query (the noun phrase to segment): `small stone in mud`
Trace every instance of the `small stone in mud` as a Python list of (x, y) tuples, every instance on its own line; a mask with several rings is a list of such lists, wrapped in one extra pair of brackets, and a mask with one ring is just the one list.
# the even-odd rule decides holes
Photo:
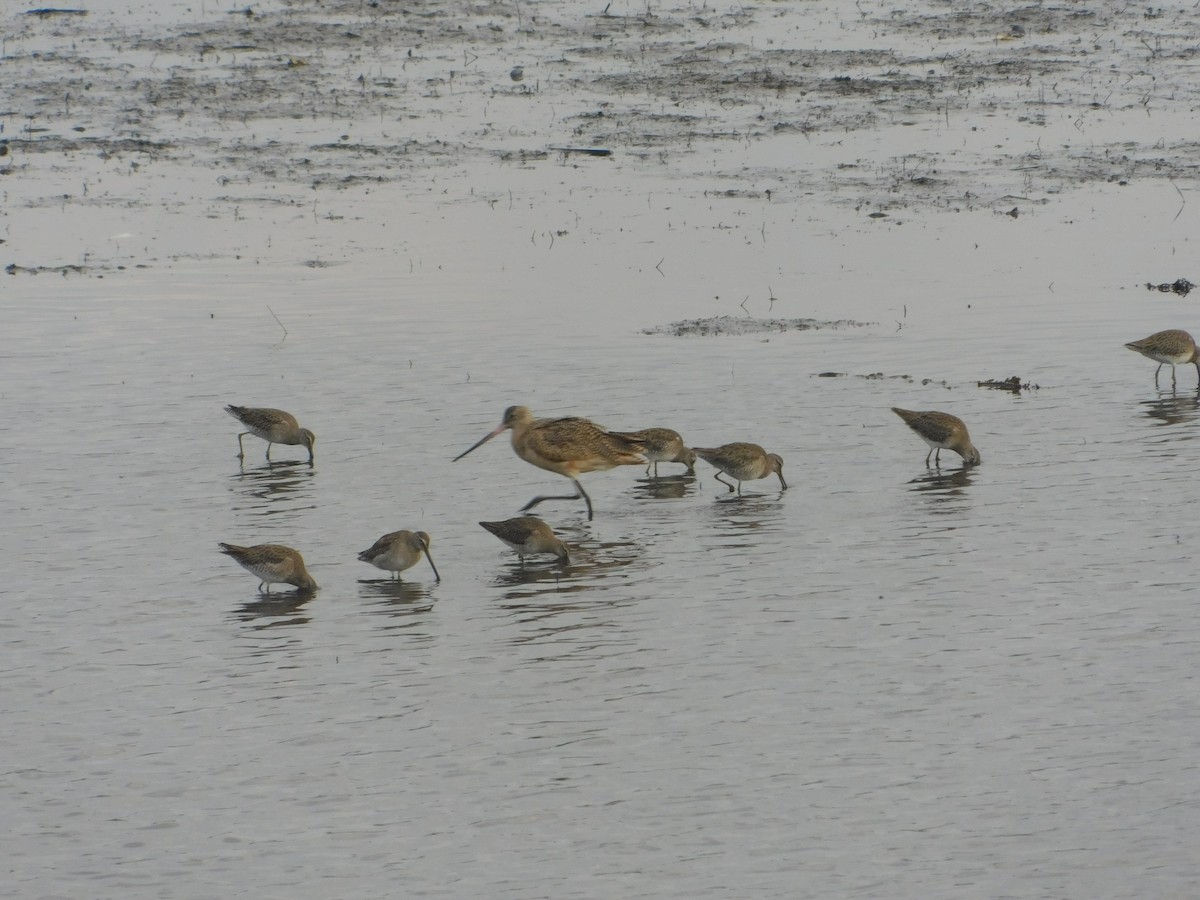
[(1185, 278), (1179, 278), (1175, 282), (1158, 284), (1146, 283), (1146, 288), (1151, 291), (1168, 292), (1177, 294), (1181, 296), (1187, 296), (1196, 286)]

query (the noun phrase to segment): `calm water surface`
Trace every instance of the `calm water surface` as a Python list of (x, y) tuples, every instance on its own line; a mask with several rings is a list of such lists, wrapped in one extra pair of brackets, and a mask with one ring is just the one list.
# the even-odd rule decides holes
[[(723, 196), (602, 161), (482, 166), (450, 177), (451, 196), (396, 187), (321, 196), (321, 211), (260, 208), (235, 219), (137, 207), (39, 208), (5, 234), (15, 247), (67, 238), (128, 266), (100, 277), (6, 276), (0, 299), (0, 450), (4, 847), (13, 897), (237, 897), (1188, 897), (1199, 888), (1196, 675), (1200, 649), (1189, 510), (1199, 502), (1196, 371), (1181, 366), (1176, 390), (1154, 388), (1154, 365), (1121, 345), (1165, 327), (1197, 328), (1193, 302), (1141, 286), (1187, 275), (1197, 211), (1168, 184), (1103, 185), (1008, 215), (914, 211), (877, 221), (847, 206)], [(693, 446), (749, 439), (784, 457), (788, 491), (769, 478), (730, 498), (706, 466), (649, 484), (638, 467), (584, 476), (597, 513), (587, 522), (581, 502), (546, 503), (538, 510), (574, 548), (571, 567), (518, 561), (476, 522), (510, 516), (535, 494), (566, 492), (567, 482), (522, 463), (501, 439), (451, 463), (518, 402), (543, 415), (584, 414), (612, 428), (676, 427)], [(323, 589), (314, 595), (259, 594), (255, 579), (217, 552), (217, 541), (295, 545)], [(984, 464), (965, 472), (951, 452), (937, 471), (890, 406), (951, 411), (968, 422)], [(244, 463), (225, 403), (286, 407), (319, 436), (312, 468), (301, 449), (248, 440)], [(672, 321), (713, 315), (803, 317), (859, 323), (803, 332), (684, 339), (641, 332)], [(354, 557), (383, 533), (402, 528), (428, 530), (442, 583), (421, 563), (399, 584)], [(1016, 375), (1041, 387), (1018, 396), (976, 388), (976, 380)]]

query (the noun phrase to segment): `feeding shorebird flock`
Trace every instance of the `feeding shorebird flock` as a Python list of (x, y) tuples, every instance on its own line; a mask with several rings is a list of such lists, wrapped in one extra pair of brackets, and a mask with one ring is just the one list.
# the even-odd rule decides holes
[[(457, 462), (505, 431), (511, 431), (512, 450), (527, 463), (570, 479), (575, 488), (574, 495), (537, 495), (520, 509), (523, 513), (548, 500), (584, 500), (589, 521), (594, 515), (592, 501), (579, 479), (581, 475), (627, 465), (646, 466), (645, 475), (657, 480), (659, 462), (680, 463), (692, 477), (697, 458), (716, 468), (715, 478), (730, 491), (742, 496), (742, 482), (777, 476), (781, 493), (787, 489), (781, 456), (754, 443), (738, 441), (711, 448), (688, 447), (678, 432), (662, 426), (627, 432), (610, 431), (580, 416), (537, 419), (527, 406), (508, 406), (499, 425), (452, 460)], [(275, 544), (242, 546), (221, 542), (219, 548), (260, 580), (259, 591), (274, 584), (289, 584), (304, 592), (318, 589), (298, 550)], [(972, 441), (965, 423), (958, 417), (942, 411), (913, 411), (895, 407), (891, 410), (930, 447), (924, 463), (940, 468), (940, 450), (945, 449), (959, 453), (964, 467), (978, 465), (982, 456)], [(248, 433), (267, 441), (266, 459), (273, 444), (305, 446), (312, 465), (316, 436), (288, 413), (278, 409), (229, 406), (225, 409), (248, 429), (238, 435), (239, 458), (244, 458), (243, 439)], [(550, 554), (561, 564), (570, 564), (570, 549), (543, 520), (529, 514), (501, 521), (482, 521), (478, 523), (517, 553), (522, 566), (527, 555)], [(394, 579), (425, 557), (438, 582), (441, 578), (430, 554), (431, 537), (423, 531), (400, 530), (383, 535), (369, 548), (358, 554), (358, 559), (390, 573)], [(1157, 362), (1155, 386), (1163, 364), (1172, 366), (1172, 388), (1176, 385), (1175, 366), (1194, 363), (1200, 380), (1200, 352), (1189, 332), (1172, 328), (1124, 345)]]

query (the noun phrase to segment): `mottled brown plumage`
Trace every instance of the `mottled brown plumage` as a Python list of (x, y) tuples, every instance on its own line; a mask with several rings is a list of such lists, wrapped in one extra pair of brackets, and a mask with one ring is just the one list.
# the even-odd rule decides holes
[(966, 426), (962, 420), (950, 414), (936, 411), (912, 411), (899, 408), (891, 409), (918, 435), (931, 447), (925, 463), (928, 467), (930, 455), (934, 455), (935, 466), (940, 464), (940, 449), (948, 449), (957, 452), (963, 459), (965, 465), (978, 465), (981, 461), (981, 456), (971, 440)]
[(220, 551), (231, 557), (260, 580), (259, 590), (266, 588), (268, 592), (272, 583), (286, 583), (305, 591), (316, 591), (319, 587), (307, 571), (302, 556), (298, 551), (282, 545), (268, 544), (242, 546), (219, 542)]
[(720, 477), (721, 472), (737, 480), (737, 493), (741, 495), (741, 482), (745, 480), (753, 480), (765, 478), (773, 473), (778, 476), (783, 491), (788, 488), (782, 473), (783, 461), (779, 455), (767, 452), (757, 444), (742, 442), (734, 442), (714, 448), (693, 448), (696, 455), (719, 470), (714, 477), (728, 488), (730, 492), (734, 491), (734, 486)]
[(1164, 364), (1170, 364), (1172, 368), (1172, 387), (1176, 385), (1175, 365), (1191, 363), (1195, 365), (1200, 379), (1200, 359), (1195, 341), (1187, 331), (1175, 329), (1157, 332), (1143, 339), (1125, 344), (1127, 348), (1135, 351), (1159, 363), (1155, 373), (1155, 385), (1158, 385), (1159, 372)]
[(418, 562), (422, 555), (427, 559), (435, 575), (435, 579), (440, 581), (440, 575), (429, 553), (431, 539), (426, 532), (420, 531), (399, 530), (382, 536), (369, 548), (358, 554), (358, 559), (371, 564), (382, 570), (391, 572), (395, 578), (399, 578), (399, 573), (412, 567)]
[(651, 465), (647, 466), (646, 475), (649, 476), (653, 466), (654, 477), (658, 477), (658, 462), (675, 462), (685, 465), (687, 474), (692, 475), (697, 457), (694, 451), (686, 446), (680, 434), (672, 429), (657, 427), (622, 433), (614, 432), (612, 434), (642, 442), (644, 456)]
[(607, 470), (620, 465), (647, 464), (641, 442), (606, 430), (583, 418), (573, 417), (549, 419), (535, 419), (528, 407), (512, 406), (506, 410), (501, 424), (478, 442), (456, 457), (457, 461), (506, 430), (512, 430), (512, 446), (517, 455), (528, 463), (571, 479), (578, 493), (572, 496), (538, 496), (521, 508), (523, 512), (546, 500), (584, 498), (589, 520), (594, 516), (591, 501), (578, 479), (579, 475), (590, 472)]
[(239, 434), (239, 458), (244, 458), (243, 437), (248, 433), (267, 441), (266, 459), (270, 460), (270, 448), (273, 443), (305, 446), (308, 451), (310, 464), (314, 459), (315, 434), (311, 431), (300, 427), (295, 417), (285, 411), (271, 408), (255, 408), (227, 405), (224, 410), (240, 421), (248, 430)]
[(545, 553), (555, 554), (561, 562), (569, 562), (569, 552), (565, 543), (557, 537), (546, 523), (536, 516), (523, 516), (495, 522), (480, 521), (480, 525), (498, 538), (512, 549), (516, 551), (523, 563), (525, 555)]

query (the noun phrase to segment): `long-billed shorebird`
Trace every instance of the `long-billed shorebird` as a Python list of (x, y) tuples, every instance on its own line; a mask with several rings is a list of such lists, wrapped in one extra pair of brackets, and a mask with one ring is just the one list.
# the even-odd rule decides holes
[(658, 462), (675, 462), (685, 465), (687, 475), (693, 475), (697, 456), (693, 450), (686, 447), (680, 434), (672, 429), (657, 427), (632, 432), (614, 433), (624, 437), (642, 442), (644, 454), (648, 463), (646, 473), (648, 477), (653, 466), (654, 477), (658, 477)]
[(734, 486), (720, 477), (723, 472), (737, 481), (736, 491), (741, 495), (741, 481), (766, 478), (773, 473), (778, 476), (782, 490), (787, 490), (787, 485), (782, 473), (783, 461), (779, 454), (767, 453), (760, 445), (744, 442), (734, 442), (714, 448), (693, 448), (696, 455), (720, 470), (714, 476), (718, 481), (727, 486), (730, 492), (736, 490)]
[(561, 562), (570, 563), (569, 551), (565, 543), (557, 537), (546, 523), (536, 516), (523, 516), (495, 522), (481, 521), (479, 524), (516, 552), (523, 563), (526, 555), (546, 553), (554, 554)]
[(930, 455), (934, 456), (935, 465), (940, 465), (940, 449), (948, 449), (957, 452), (963, 459), (965, 465), (978, 465), (981, 461), (980, 453), (972, 443), (966, 426), (962, 420), (950, 414), (936, 411), (912, 411), (893, 407), (892, 411), (898, 415), (909, 427), (929, 445), (930, 449), (925, 462), (928, 467)]
[(1173, 329), (1157, 332), (1143, 339), (1124, 344), (1128, 348), (1160, 363), (1155, 372), (1155, 385), (1158, 386), (1159, 373), (1163, 364), (1170, 364), (1172, 368), (1172, 388), (1176, 385), (1175, 365), (1191, 363), (1195, 365), (1200, 379), (1200, 357), (1197, 352), (1197, 346), (1191, 335), (1184, 330)]
[(394, 578), (399, 578), (399, 573), (412, 567), (418, 562), (422, 555), (427, 559), (435, 575), (435, 580), (440, 581), (440, 575), (429, 553), (430, 537), (426, 532), (420, 531), (399, 530), (382, 536), (369, 548), (359, 553), (357, 558), (378, 568), (392, 573)]
[(274, 544), (262, 544), (248, 547), (219, 542), (220, 551), (228, 555), (260, 580), (259, 590), (263, 591), (264, 585), (269, 593), (272, 583), (284, 583), (292, 585), (303, 591), (315, 591), (319, 587), (307, 571), (301, 554), (292, 548)]
[(224, 410), (240, 421), (248, 430), (239, 434), (239, 458), (244, 458), (243, 437), (247, 434), (252, 434), (268, 442), (266, 456), (269, 461), (271, 445), (275, 443), (305, 446), (309, 452), (309, 464), (314, 461), (314, 446), (316, 438), (313, 432), (305, 428), (301, 428), (293, 415), (282, 410), (270, 408), (255, 408), (227, 405)]
[(519, 457), (528, 463), (571, 479), (578, 493), (568, 496), (537, 496), (520, 509), (526, 511), (547, 500), (585, 499), (589, 521), (593, 518), (592, 504), (578, 477), (584, 473), (607, 470), (620, 465), (647, 464), (640, 441), (607, 431), (586, 419), (577, 417), (535, 419), (531, 411), (523, 406), (510, 406), (498, 427), (454, 459), (458, 460), (505, 431), (511, 429), (513, 449)]

